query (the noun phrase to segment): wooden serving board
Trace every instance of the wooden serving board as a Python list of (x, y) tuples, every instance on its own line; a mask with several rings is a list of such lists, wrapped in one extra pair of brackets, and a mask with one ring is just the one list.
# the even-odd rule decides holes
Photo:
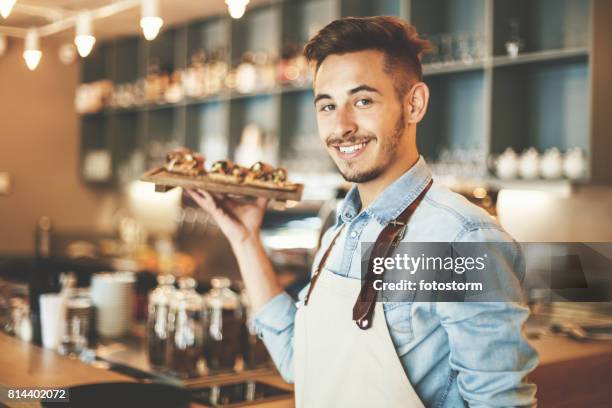
[(221, 181), (213, 180), (205, 175), (199, 176), (187, 176), (169, 172), (162, 167), (158, 167), (147, 172), (140, 178), (143, 181), (155, 183), (155, 189), (159, 192), (164, 192), (176, 187), (203, 189), (212, 192), (236, 195), (240, 196), (263, 197), (282, 202), (293, 201), (297, 202), (301, 200), (303, 189), (303, 184), (296, 184), (295, 190), (289, 191), (285, 190), (260, 187), (243, 184), (226, 183)]

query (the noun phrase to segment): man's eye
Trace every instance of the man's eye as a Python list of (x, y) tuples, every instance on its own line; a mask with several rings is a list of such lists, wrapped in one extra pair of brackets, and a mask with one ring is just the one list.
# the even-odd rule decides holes
[(356, 102), (356, 106), (361, 107), (367, 106), (372, 104), (372, 101), (369, 99), (361, 99)]
[(320, 111), (327, 112), (329, 112), (335, 109), (335, 106), (331, 104), (326, 104), (328, 105), (323, 105), (320, 109)]

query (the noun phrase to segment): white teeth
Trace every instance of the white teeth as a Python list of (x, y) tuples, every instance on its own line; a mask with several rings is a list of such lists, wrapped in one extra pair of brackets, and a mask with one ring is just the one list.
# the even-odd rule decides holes
[(345, 153), (352, 153), (364, 147), (365, 145), (364, 143), (360, 143), (360, 144), (349, 146), (339, 146), (339, 148), (340, 152)]

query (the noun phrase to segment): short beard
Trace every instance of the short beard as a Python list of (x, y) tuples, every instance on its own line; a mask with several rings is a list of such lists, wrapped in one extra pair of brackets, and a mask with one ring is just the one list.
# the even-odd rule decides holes
[[(396, 122), (391, 136), (385, 144), (381, 148), (383, 156), (386, 158), (385, 162), (378, 165), (370, 169), (360, 173), (348, 174), (338, 168), (342, 176), (347, 182), (356, 183), (366, 183), (374, 180), (378, 178), (396, 158), (396, 149), (403, 133), (405, 129), (404, 112), (401, 111), (400, 116)], [(382, 139), (378, 138), (376, 139), (379, 141)]]

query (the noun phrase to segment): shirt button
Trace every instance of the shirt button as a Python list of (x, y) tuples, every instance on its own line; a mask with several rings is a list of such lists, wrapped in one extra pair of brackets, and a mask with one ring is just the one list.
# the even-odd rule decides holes
[(353, 230), (350, 235), (352, 238), (356, 238), (358, 234), (357, 231), (355, 231)]

